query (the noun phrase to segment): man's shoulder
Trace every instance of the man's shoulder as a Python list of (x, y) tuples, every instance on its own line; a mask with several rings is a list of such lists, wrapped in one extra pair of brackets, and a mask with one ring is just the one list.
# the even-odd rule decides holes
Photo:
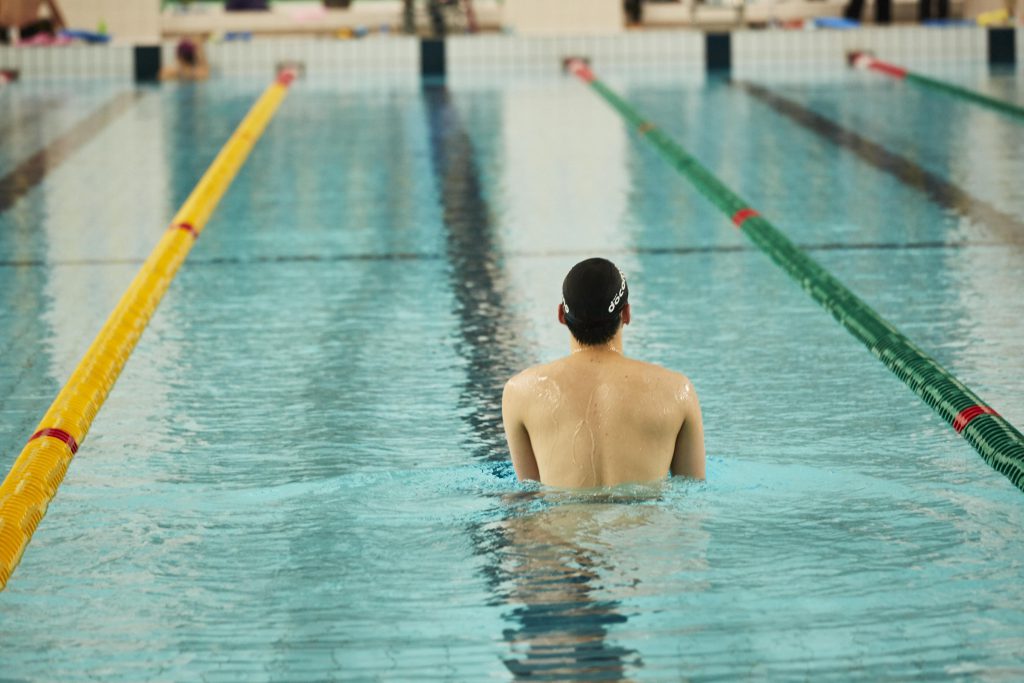
[(566, 358), (559, 358), (549, 362), (537, 364), (524, 369), (511, 378), (513, 380), (525, 380), (543, 378), (557, 373), (564, 364)]
[(631, 365), (647, 377), (669, 385), (686, 385), (690, 384), (689, 378), (684, 374), (657, 364), (636, 359), (628, 359)]
[(632, 386), (641, 386), (646, 395), (665, 406), (672, 405), (678, 407), (680, 417), (685, 418), (696, 404), (697, 394), (692, 382), (685, 374), (656, 364), (638, 361), (638, 374), (642, 376), (643, 381)]
[(503, 388), (502, 399), (503, 411), (508, 414), (523, 414), (528, 408), (539, 393), (543, 391), (543, 385), (550, 377), (551, 372), (549, 368), (550, 364), (542, 364), (529, 367), (521, 371), (507, 380)]
[(505, 385), (506, 391), (512, 391), (524, 389), (532, 385), (548, 374), (553, 363), (539, 364), (526, 368), (510, 378)]

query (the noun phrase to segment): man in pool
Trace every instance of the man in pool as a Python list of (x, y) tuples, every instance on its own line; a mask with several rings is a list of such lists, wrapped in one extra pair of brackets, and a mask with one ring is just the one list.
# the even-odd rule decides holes
[(696, 392), (686, 376), (623, 355), (623, 327), (632, 321), (626, 277), (611, 261), (591, 257), (571, 268), (562, 285), (563, 298), (557, 310), (558, 321), (569, 328), (571, 354), (558, 360), (526, 369), (508, 381), (503, 394), (503, 422), (515, 470), (520, 480), (536, 480), (551, 486), (578, 488), (612, 486), (620, 483), (657, 481), (670, 473), (703, 480), (705, 476), (705, 452), (701, 411)]
[(160, 80), (186, 80), (197, 81), (209, 79), (209, 66), (206, 60), (202, 39), (186, 38), (181, 39), (176, 48), (176, 62), (173, 66), (169, 66), (162, 69), (160, 75)]

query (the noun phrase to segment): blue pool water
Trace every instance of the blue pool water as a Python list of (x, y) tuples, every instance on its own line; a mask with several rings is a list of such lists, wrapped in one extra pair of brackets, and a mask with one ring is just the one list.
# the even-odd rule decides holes
[[(182, 269), (96, 422), (0, 602), (0, 680), (680, 680), (891, 678), (1013, 680), (1024, 676), (1024, 498), (762, 254), (589, 91), (570, 79), (539, 77), (501, 84), (481, 77), (422, 89), (401, 83), (354, 89), (316, 78), (297, 83)], [(1024, 425), (1024, 330), (1020, 278), (1024, 261), (1024, 129), (1008, 118), (870, 74), (743, 75), (731, 83), (621, 72), (606, 79), (837, 276), (1018, 426)], [(25, 180), (0, 216), (0, 462), (4, 473), (179, 205), (265, 84), (259, 80), (222, 80), (134, 92), (116, 86), (22, 85), (0, 92), (0, 173)], [(635, 319), (626, 336), (626, 352), (688, 373), (702, 397), (709, 455), (707, 483), (672, 481), (610, 493), (573, 494), (518, 485), (507, 463), (498, 402), (503, 381), (520, 367), (565, 353), (567, 338), (553, 317), (561, 278), (574, 262), (599, 253), (628, 272)], [(1022, 76), (968, 69), (944, 76), (1024, 104)], [(117, 99), (115, 112), (84, 134), (88, 118)], [(43, 148), (43, 174), (24, 164)]]

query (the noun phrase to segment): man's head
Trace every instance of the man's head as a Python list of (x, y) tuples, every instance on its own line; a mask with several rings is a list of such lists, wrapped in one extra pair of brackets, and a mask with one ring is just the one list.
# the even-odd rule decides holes
[(559, 320), (567, 325), (574, 338), (583, 345), (593, 346), (606, 344), (614, 338), (622, 324), (629, 322), (628, 286), (624, 274), (610, 261), (600, 258), (590, 258), (575, 265), (564, 279), (562, 289), (563, 298), (559, 308)]
[(197, 66), (198, 59), (197, 50), (197, 46), (195, 42), (189, 38), (182, 38), (178, 44), (176, 50), (176, 55), (180, 63), (188, 67), (193, 67)]

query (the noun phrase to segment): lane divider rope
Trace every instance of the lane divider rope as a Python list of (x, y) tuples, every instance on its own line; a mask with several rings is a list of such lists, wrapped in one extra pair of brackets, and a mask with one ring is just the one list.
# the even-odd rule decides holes
[(283, 100), (295, 74), (283, 71), (262, 94), (216, 157), (171, 222), (171, 228), (166, 231), (143, 265), (19, 455), (0, 487), (0, 591), (5, 587), (64, 477), (68, 467), (137, 342), (174, 277), (214, 210)]
[(874, 71), (902, 80), (915, 83), (944, 93), (948, 95), (969, 101), (989, 108), (998, 111), (1024, 123), (1024, 107), (991, 97), (979, 93), (941, 80), (915, 73), (896, 65), (879, 60), (866, 52), (855, 51), (848, 54), (848, 63), (855, 68)]
[[(738, 196), (669, 136), (656, 128), (643, 136), (683, 175), (742, 230), (747, 237), (795, 280), (841, 324), (973, 446), (986, 462), (1024, 491), (1024, 436), (972, 391), (876, 312)], [(592, 88), (634, 127), (646, 120), (631, 105), (603, 83), (581, 61), (569, 60), (567, 68)]]

